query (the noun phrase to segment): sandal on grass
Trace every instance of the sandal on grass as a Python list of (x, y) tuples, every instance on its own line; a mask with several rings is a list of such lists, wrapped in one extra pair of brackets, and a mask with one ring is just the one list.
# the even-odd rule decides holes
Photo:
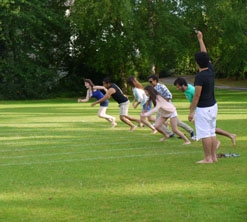
[(225, 154), (221, 153), (218, 153), (217, 156), (217, 158), (225, 158), (226, 157)]
[(239, 157), (241, 155), (237, 154), (234, 154), (228, 153), (224, 155), (227, 157)]
[(232, 157), (240, 157), (240, 154), (232, 154)]
[(219, 153), (218, 155), (217, 153), (217, 158), (221, 158), (230, 157), (240, 157), (240, 154), (235, 154), (237, 153), (232, 154), (230, 153), (222, 154), (224, 153)]

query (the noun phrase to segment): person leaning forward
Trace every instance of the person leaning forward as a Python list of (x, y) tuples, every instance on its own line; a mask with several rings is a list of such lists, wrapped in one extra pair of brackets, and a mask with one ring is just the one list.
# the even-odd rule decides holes
[(130, 131), (134, 131), (136, 128), (137, 126), (132, 122), (136, 122), (140, 125), (142, 124), (140, 120), (140, 119), (135, 118), (128, 115), (128, 111), (130, 103), (130, 102), (127, 96), (124, 95), (122, 91), (116, 84), (111, 82), (110, 78), (107, 77), (103, 79), (103, 86), (108, 89), (104, 97), (91, 104), (91, 106), (95, 106), (97, 104), (101, 103), (106, 100), (110, 99), (111, 96), (117, 103), (118, 103), (120, 108), (120, 112), (119, 116), (121, 121), (130, 126)]
[[(159, 79), (157, 75), (153, 74), (148, 77), (148, 80), (149, 82), (160, 95), (169, 102), (172, 103), (172, 95), (168, 88), (163, 84), (159, 83)], [(179, 127), (183, 128), (185, 130), (190, 134), (191, 140), (195, 140), (194, 131), (189, 125), (183, 122), (179, 119), (177, 119), (177, 123)], [(163, 130), (168, 134), (170, 134), (168, 129), (164, 126), (163, 125)]]

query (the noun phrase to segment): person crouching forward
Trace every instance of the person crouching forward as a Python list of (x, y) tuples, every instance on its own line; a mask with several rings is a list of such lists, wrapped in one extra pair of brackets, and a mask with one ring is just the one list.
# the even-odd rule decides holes
[(124, 95), (122, 91), (116, 84), (110, 82), (112, 81), (108, 78), (104, 78), (106, 79), (103, 79), (103, 86), (108, 89), (104, 97), (97, 101), (91, 104), (91, 106), (93, 106), (106, 100), (110, 99), (111, 96), (119, 105), (120, 109), (120, 120), (131, 127), (129, 131), (133, 131), (135, 130), (137, 126), (132, 123), (132, 121), (136, 122), (140, 125), (141, 125), (141, 121), (128, 115), (128, 110), (130, 103), (130, 102), (127, 96)]
[(145, 91), (146, 95), (150, 98), (155, 107), (151, 110), (147, 112), (142, 114), (144, 116), (149, 116), (157, 112), (159, 112), (160, 115), (157, 120), (156, 118), (155, 127), (164, 137), (159, 140), (162, 141), (166, 140), (166, 138), (169, 138), (169, 135), (165, 133), (165, 132), (162, 127), (163, 123), (169, 118), (170, 118), (171, 128), (172, 126), (172, 131), (184, 140), (184, 145), (187, 145), (191, 143), (189, 139), (177, 128), (177, 114), (175, 106), (163, 98), (151, 85), (145, 87)]

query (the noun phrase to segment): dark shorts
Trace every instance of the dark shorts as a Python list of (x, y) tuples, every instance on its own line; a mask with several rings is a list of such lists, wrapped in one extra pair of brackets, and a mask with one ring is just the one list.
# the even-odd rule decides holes
[(107, 100), (103, 101), (105, 102), (100, 103), (100, 106), (104, 107), (108, 107), (109, 101)]

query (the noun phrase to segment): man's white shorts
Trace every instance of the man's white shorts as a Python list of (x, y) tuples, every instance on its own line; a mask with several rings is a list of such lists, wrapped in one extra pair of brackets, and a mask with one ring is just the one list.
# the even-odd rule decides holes
[(128, 115), (128, 111), (130, 103), (129, 99), (128, 101), (124, 102), (125, 103), (121, 103), (119, 104), (120, 110), (120, 116), (127, 116)]
[(202, 108), (198, 107), (196, 108), (195, 117), (196, 136), (197, 141), (198, 140), (202, 138), (204, 138), (211, 137), (217, 135), (215, 134), (216, 124), (216, 120), (218, 109), (217, 102), (216, 104), (210, 107), (204, 107)]

